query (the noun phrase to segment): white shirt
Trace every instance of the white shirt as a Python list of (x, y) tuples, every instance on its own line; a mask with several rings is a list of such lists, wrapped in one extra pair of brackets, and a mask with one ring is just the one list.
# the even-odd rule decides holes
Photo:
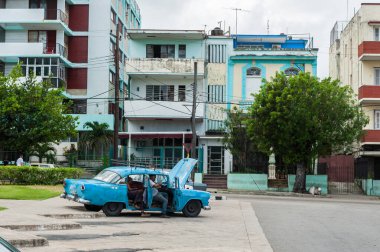
[(16, 164), (18, 166), (22, 166), (23, 164), (23, 160), (21, 157), (17, 159)]
[(156, 196), (158, 194), (158, 190), (152, 186), (156, 185), (155, 184), (151, 179), (150, 181), (150, 185), (152, 189), (152, 197)]

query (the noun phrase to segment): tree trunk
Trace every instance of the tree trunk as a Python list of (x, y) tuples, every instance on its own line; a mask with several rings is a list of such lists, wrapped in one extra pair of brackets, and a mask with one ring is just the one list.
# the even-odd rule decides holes
[(299, 193), (303, 193), (306, 192), (306, 167), (304, 163), (299, 163), (301, 164), (297, 164), (296, 176), (294, 185), (293, 190), (293, 192)]

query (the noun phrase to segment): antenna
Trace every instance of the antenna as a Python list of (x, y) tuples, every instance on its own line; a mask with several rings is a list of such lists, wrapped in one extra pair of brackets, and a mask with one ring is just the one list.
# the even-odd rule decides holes
[(234, 10), (235, 12), (235, 33), (237, 36), (238, 28), (238, 11), (247, 12), (251, 12), (248, 10), (246, 10), (238, 8), (230, 8), (230, 10)]
[(220, 30), (221, 28), (221, 26), (223, 21), (219, 21), (217, 22), (219, 25)]
[(270, 27), (269, 18), (267, 21), (267, 33), (269, 36), (270, 31)]

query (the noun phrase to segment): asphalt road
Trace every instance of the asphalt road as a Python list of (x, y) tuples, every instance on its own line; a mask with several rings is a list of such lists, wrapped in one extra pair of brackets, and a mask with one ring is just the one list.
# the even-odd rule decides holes
[(310, 252), (319, 251), (380, 251), (380, 200), (362, 201), (355, 201), (336, 199), (304, 198), (293, 198), (249, 196), (231, 196), (229, 197), (251, 202), (254, 209), (265, 234), (275, 252), (285, 252), (306, 251)]

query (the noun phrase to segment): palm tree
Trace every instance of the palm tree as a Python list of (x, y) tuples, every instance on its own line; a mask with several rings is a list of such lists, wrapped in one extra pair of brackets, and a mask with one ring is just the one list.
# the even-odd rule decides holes
[(39, 162), (42, 163), (43, 158), (45, 158), (47, 159), (47, 163), (55, 163), (55, 161), (56, 149), (50, 144), (52, 143), (40, 143), (42, 144), (38, 144), (32, 148), (32, 150), (30, 154), (30, 156), (36, 156), (39, 158)]
[(100, 145), (101, 155), (103, 158), (104, 151), (104, 147), (109, 145), (112, 141), (113, 137), (113, 131), (109, 130), (109, 125), (106, 123), (100, 123), (96, 121), (92, 122), (86, 122), (83, 126), (83, 128), (87, 129), (91, 129), (89, 131), (83, 132), (80, 142), (80, 143), (94, 152), (94, 156), (96, 152), (96, 147), (97, 149)]

